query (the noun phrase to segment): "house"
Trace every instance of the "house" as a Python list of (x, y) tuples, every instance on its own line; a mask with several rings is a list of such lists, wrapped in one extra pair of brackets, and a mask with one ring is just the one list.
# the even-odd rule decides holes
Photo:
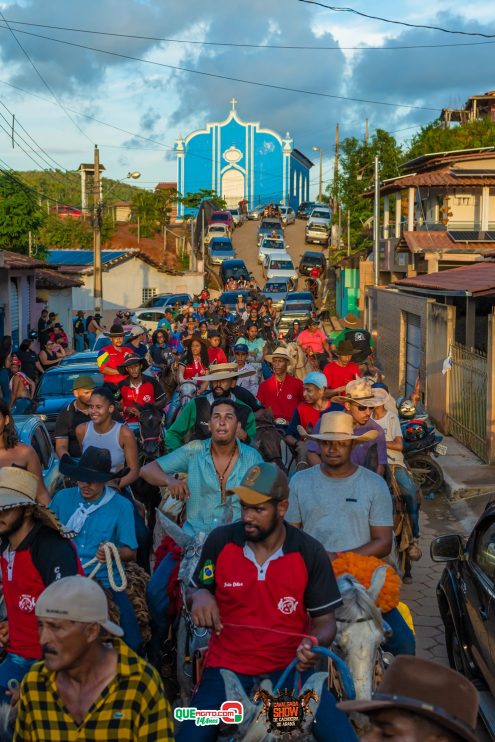
[[(158, 293), (177, 292), (198, 293), (202, 290), (204, 283), (204, 274), (175, 272), (165, 269), (162, 265), (138, 250), (102, 250), (103, 309), (111, 313), (118, 309), (126, 308), (131, 309), (141, 306), (146, 300)], [(48, 263), (52, 266), (58, 266), (64, 274), (82, 279), (82, 285), (72, 288), (72, 309), (77, 310), (92, 310), (94, 306), (93, 290), (94, 274), (94, 257), (93, 250), (68, 249), (50, 249), (48, 253)]]
[(448, 127), (451, 122), (457, 122), (462, 125), (480, 119), (487, 118), (495, 122), (495, 91), (489, 91), (483, 94), (470, 96), (466, 102), (463, 109), (443, 109), (440, 116)]
[(45, 307), (57, 314), (57, 320), (62, 324), (70, 342), (72, 342), (73, 332), (74, 301), (73, 290), (83, 285), (83, 280), (76, 275), (70, 276), (57, 270), (45, 267), (36, 269), (36, 301), (38, 305), (36, 312), (37, 318)]
[(131, 220), (132, 214), (132, 210), (131, 201), (119, 200), (113, 203), (111, 207), (112, 211), (112, 217), (114, 222), (128, 224)]
[(37, 327), (38, 311), (36, 307), (36, 270), (44, 266), (42, 261), (18, 253), (0, 249), (0, 337), (7, 335), (12, 336), (14, 349), (27, 336), (29, 331)]

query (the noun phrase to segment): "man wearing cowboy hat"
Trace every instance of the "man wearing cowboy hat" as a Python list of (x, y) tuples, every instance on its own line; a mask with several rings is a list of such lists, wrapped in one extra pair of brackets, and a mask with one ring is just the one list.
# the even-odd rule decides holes
[[(383, 429), (372, 419), (371, 414), (374, 408), (383, 404), (383, 399), (387, 396), (384, 390), (373, 388), (367, 379), (357, 379), (348, 383), (345, 388), (345, 393), (341, 396), (337, 395), (332, 398), (332, 402), (342, 404), (345, 410), (352, 418), (355, 432), (361, 434), (371, 430), (376, 431), (375, 439), (366, 445), (355, 448), (352, 453), (352, 460), (355, 465), (364, 466), (383, 476), (388, 461), (385, 435)], [(316, 465), (320, 463), (318, 442), (313, 441), (308, 444), (308, 457), (311, 464)], [(312, 432), (319, 432), (319, 421)]]
[[(319, 432), (310, 433), (300, 426), (300, 435), (320, 444), (321, 464), (295, 474), (290, 481), (290, 496), (287, 520), (322, 542), (331, 559), (339, 552), (352, 551), (366, 556), (385, 557), (391, 553), (393, 537), (392, 498), (384, 479), (368, 469), (355, 463), (351, 454), (359, 447), (377, 439), (378, 431), (374, 429), (359, 432), (354, 426), (352, 416), (345, 412), (327, 412), (319, 419)], [(392, 654), (415, 654), (415, 644), (413, 635), (396, 608), (383, 616), (394, 632), (387, 645)]]
[(347, 383), (361, 376), (360, 369), (358, 365), (352, 361), (354, 353), (354, 348), (350, 340), (341, 340), (333, 352), (338, 358), (325, 365), (323, 372), (327, 378), (328, 396), (332, 396), (344, 391)]
[(123, 345), (125, 333), (123, 326), (118, 324), (113, 324), (106, 336), (110, 339), (110, 344), (102, 348), (97, 358), (97, 364), (104, 377), (106, 383), (110, 385), (115, 390), (119, 383), (127, 378), (127, 374), (122, 374), (118, 369), (122, 364), (126, 357), (131, 352)]
[(257, 398), (266, 408), (271, 408), (275, 423), (286, 432), (289, 424), (298, 405), (304, 400), (303, 389), (303, 382), (287, 372), (291, 358), (288, 349), (279, 346), (272, 354), (266, 356), (265, 360), (272, 365), (273, 375), (261, 383), (258, 390)]
[(116, 545), (122, 562), (135, 561), (138, 547), (133, 507), (131, 502), (108, 484), (111, 480), (123, 478), (129, 470), (124, 469), (119, 472), (111, 472), (111, 457), (108, 449), (89, 446), (78, 461), (67, 454), (60, 461), (60, 472), (77, 483), (77, 486), (63, 489), (57, 493), (50, 504), (50, 509), (74, 536), (73, 541), (87, 574), (92, 572), (94, 565), (86, 566), (95, 556), (101, 565), (94, 577), (106, 588), (110, 589), (121, 614), (121, 623), (127, 643), (134, 649), (138, 649), (141, 643), (141, 635), (132, 606), (125, 592), (118, 592), (112, 588), (103, 546), (107, 541)]
[(61, 524), (50, 510), (36, 501), (38, 481), (34, 475), (24, 469), (15, 467), (2, 467), (0, 471), (0, 561), (3, 592), (8, 620), (0, 624), (0, 644), (6, 651), (6, 657), (0, 665), (0, 702), (9, 702), (9, 680), (20, 681), (31, 665), (42, 657), (35, 614), (35, 605), (40, 595), (49, 584), (64, 577), (82, 572), (76, 551), (69, 541)]
[(358, 700), (341, 702), (336, 706), (347, 713), (362, 713), (367, 715), (373, 728), (360, 738), (362, 742), (475, 742), (478, 738), (476, 730), (479, 701), (479, 695), (473, 684), (461, 674), (432, 661), (408, 656), (400, 656), (390, 665), (373, 694), (371, 700)]
[(163, 409), (166, 404), (166, 395), (158, 381), (152, 376), (143, 377), (143, 371), (148, 368), (147, 360), (136, 355), (128, 355), (118, 370), (129, 375), (118, 386), (121, 396), (123, 413), (126, 422), (138, 423), (140, 414), (139, 407), (148, 404), (154, 405), (158, 409)]
[(224, 364), (213, 364), (210, 368), (209, 374), (197, 377), (193, 380), (199, 383), (210, 382), (210, 391), (195, 398), (186, 404), (174, 422), (167, 430), (165, 436), (165, 443), (168, 451), (173, 451), (183, 445), (188, 440), (209, 438), (209, 424), (211, 404), (217, 399), (222, 398), (232, 399), (238, 407), (238, 438), (242, 441), (248, 442), (256, 435), (256, 424), (254, 416), (254, 412), (259, 406), (252, 394), (245, 389), (238, 388), (235, 381), (242, 376), (252, 374), (251, 370), (239, 371), (235, 362)]
[(335, 350), (341, 340), (349, 340), (352, 344), (354, 351), (354, 360), (358, 363), (364, 363), (371, 354), (374, 346), (374, 341), (369, 331), (364, 328), (359, 328), (359, 319), (353, 313), (348, 313), (344, 318), (342, 322), (345, 329), (336, 335), (333, 339), (332, 351)]

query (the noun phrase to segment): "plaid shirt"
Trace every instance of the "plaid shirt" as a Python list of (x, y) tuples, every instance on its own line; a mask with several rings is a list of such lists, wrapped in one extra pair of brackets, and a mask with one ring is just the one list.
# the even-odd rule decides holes
[(118, 653), (116, 676), (103, 691), (89, 710), (81, 724), (77, 724), (64, 707), (57, 691), (54, 672), (48, 670), (43, 662), (35, 663), (22, 682), (13, 742), (165, 742), (174, 740), (171, 712), (169, 704), (165, 697), (162, 682), (155, 669), (135, 653), (123, 642), (116, 640), (114, 645)]

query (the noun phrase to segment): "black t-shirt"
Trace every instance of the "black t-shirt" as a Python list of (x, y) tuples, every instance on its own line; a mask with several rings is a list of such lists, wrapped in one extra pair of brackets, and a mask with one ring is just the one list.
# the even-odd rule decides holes
[(90, 419), (88, 415), (75, 408), (75, 401), (72, 401), (67, 407), (58, 414), (55, 425), (54, 435), (55, 439), (60, 438), (68, 438), (68, 451), (71, 457), (79, 458), (82, 454), (82, 450), (76, 436), (75, 430), (78, 425), (89, 422)]
[(75, 334), (80, 335), (84, 334), (85, 328), (85, 323), (83, 318), (77, 318), (74, 324), (74, 332)]
[(356, 329), (354, 330), (347, 330), (345, 333), (345, 339), (350, 340), (356, 353), (352, 356), (355, 363), (363, 363), (371, 353), (371, 347), (370, 343), (371, 335), (366, 329)]
[(29, 350), (21, 350), (17, 351), (17, 355), (21, 363), (21, 369), (28, 377), (34, 381), (36, 378), (36, 363), (38, 360), (38, 356), (33, 350), (27, 349)]

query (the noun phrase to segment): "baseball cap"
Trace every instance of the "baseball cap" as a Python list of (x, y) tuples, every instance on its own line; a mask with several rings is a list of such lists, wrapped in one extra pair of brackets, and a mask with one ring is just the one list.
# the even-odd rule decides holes
[(249, 505), (257, 505), (265, 503), (272, 499), (278, 501), (282, 501), (288, 499), (289, 495), (289, 488), (287, 476), (281, 469), (271, 462), (265, 462), (251, 467), (244, 476), (239, 486), (227, 491), (228, 495), (236, 494), (244, 502)]
[(303, 379), (303, 384), (312, 384), (316, 386), (321, 389), (326, 388), (327, 386), (327, 381), (326, 377), (323, 373), (319, 372), (311, 372)]
[(41, 618), (67, 620), (85, 623), (99, 623), (107, 632), (121, 638), (124, 633), (121, 627), (109, 620), (107, 597), (102, 588), (92, 579), (79, 575), (74, 575), (52, 582), (39, 596), (35, 609), (36, 617)]
[(75, 379), (73, 383), (73, 390), (84, 389), (95, 389), (97, 385), (90, 375), (82, 375)]
[(234, 352), (245, 353), (247, 354), (249, 351), (248, 345), (245, 343), (237, 343), (234, 347)]

